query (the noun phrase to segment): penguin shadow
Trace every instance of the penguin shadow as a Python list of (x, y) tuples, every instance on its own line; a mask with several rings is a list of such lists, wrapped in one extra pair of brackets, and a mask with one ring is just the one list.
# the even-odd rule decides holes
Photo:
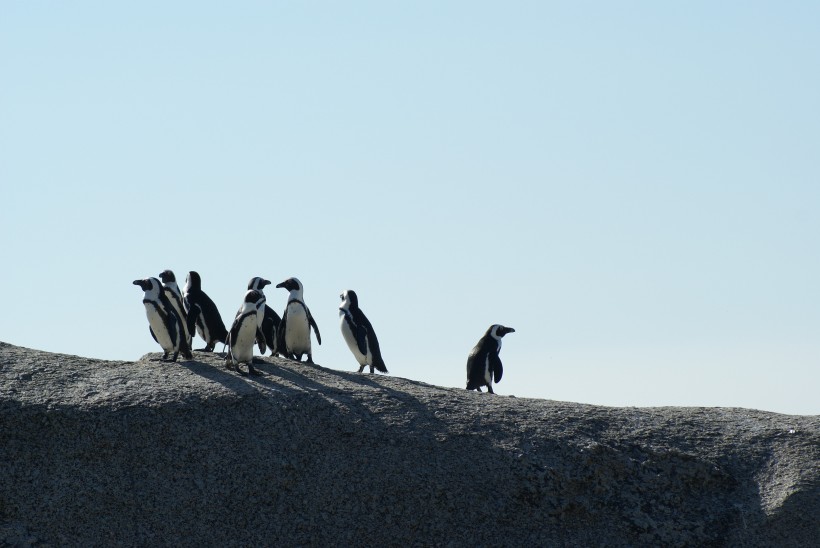
[(214, 352), (203, 356), (195, 355), (193, 360), (178, 362), (181, 366), (211, 382), (217, 383), (230, 390), (237, 393), (246, 393), (249, 389), (254, 390), (274, 392), (282, 392), (292, 394), (303, 392), (317, 392), (326, 395), (333, 388), (315, 381), (290, 369), (286, 366), (258, 357), (254, 361), (254, 367), (259, 373), (255, 375), (247, 373), (247, 365), (243, 364), (231, 370), (227, 367), (224, 354)]
[[(448, 435), (448, 426), (441, 416), (448, 414), (448, 403), (461, 398), (460, 394), (444, 392), (438, 397), (431, 397), (425, 401), (408, 391), (388, 385), (381, 379), (387, 379), (388, 384), (397, 381), (403, 386), (439, 391), (440, 387), (409, 379), (332, 369), (316, 364), (309, 366), (317, 369), (319, 379), (298, 370), (290, 365), (297, 366), (297, 362), (279, 358), (273, 359), (257, 357), (253, 366), (262, 374), (250, 375), (226, 368), (222, 355), (216, 353), (179, 364), (192, 372), (237, 393), (246, 393), (250, 390), (274, 395), (278, 393), (288, 395), (313, 394), (355, 411), (361, 416), (388, 421), (395, 417), (395, 413), (383, 414), (373, 408), (383, 406), (402, 410), (404, 416), (418, 428), (418, 432), (426, 436), (439, 438)], [(357, 386), (367, 390), (360, 392)]]
[[(330, 394), (339, 390), (334, 387), (324, 384), (288, 367), (287, 360), (282, 359), (282, 362), (275, 362), (264, 359), (255, 363), (255, 368), (263, 374), (244, 378), (249, 382), (260, 386), (293, 393), (302, 392), (315, 392), (331, 399)], [(301, 362), (291, 362), (295, 364)]]
[[(181, 361), (177, 364), (200, 376), (210, 381), (221, 385), (235, 392), (240, 392), (246, 389), (246, 378), (227, 368), (225, 364), (224, 359), (219, 353), (209, 353), (210, 359), (198, 359), (196, 354), (192, 360)], [(214, 363), (217, 359), (219, 363)]]
[(270, 380), (258, 369), (258, 365), (267, 365), (271, 362), (263, 361), (253, 363), (259, 374), (255, 375), (248, 373), (246, 363), (229, 369), (226, 360), (227, 353), (213, 352), (195, 352), (194, 359), (176, 362), (193, 373), (211, 382), (219, 384), (235, 393), (247, 393), (248, 389), (254, 389), (261, 385), (273, 389), (299, 391), (285, 385), (280, 385)]
[[(275, 364), (268, 364), (270, 371), (291, 383), (319, 393), (326, 398), (346, 405), (368, 415), (372, 414), (366, 397), (356, 391), (356, 386), (368, 389), (374, 393), (394, 401), (412, 415), (413, 422), (425, 425), (431, 435), (444, 428), (442, 419), (435, 413), (442, 411), (437, 405), (424, 401), (407, 391), (395, 388), (380, 382), (382, 379), (399, 380), (402, 384), (427, 389), (438, 389), (438, 387), (414, 380), (397, 377), (331, 369), (315, 364), (326, 377), (337, 378), (337, 382), (320, 383), (297, 371)], [(372, 405), (372, 397), (369, 404)]]

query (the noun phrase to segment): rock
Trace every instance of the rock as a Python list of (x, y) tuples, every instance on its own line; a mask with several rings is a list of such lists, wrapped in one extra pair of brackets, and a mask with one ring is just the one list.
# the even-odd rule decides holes
[(257, 366), (263, 376), (248, 378), (227, 370), (218, 354), (195, 353), (194, 361), (171, 364), (147, 361), (153, 353), (136, 362), (112, 362), (37, 351), (0, 343), (0, 542), (3, 546), (218, 545), (510, 545), (816, 546), (820, 524), (820, 418), (724, 408), (609, 408), (537, 399), (500, 397), (389, 376), (360, 374), (270, 358)]

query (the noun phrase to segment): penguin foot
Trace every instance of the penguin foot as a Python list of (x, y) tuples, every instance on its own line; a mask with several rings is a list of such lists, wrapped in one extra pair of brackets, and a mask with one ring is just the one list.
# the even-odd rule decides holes
[(248, 369), (248, 374), (254, 376), (260, 376), (263, 374), (262, 373), (254, 368), (249, 364)]
[(195, 351), (204, 352), (212, 352), (213, 350), (213, 348), (203, 347), (205, 348), (195, 349)]

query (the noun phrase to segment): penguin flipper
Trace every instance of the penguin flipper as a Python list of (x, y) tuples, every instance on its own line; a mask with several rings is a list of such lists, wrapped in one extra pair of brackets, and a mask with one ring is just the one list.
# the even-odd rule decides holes
[(317, 325), (309, 310), (305, 307), (307, 314), (309, 324), (313, 329), (316, 335), (317, 341), (320, 346), (321, 344), (321, 338), (319, 330)]
[(257, 345), (259, 349), (260, 353), (264, 355), (267, 349), (267, 347), (264, 335), (260, 329), (257, 329), (256, 338)]
[(503, 368), (502, 363), (498, 354), (496, 353), (492, 353), (490, 359), (490, 367), (494, 378), (494, 382), (497, 383), (501, 380), (503, 373)]
[(364, 325), (358, 324), (355, 330), (355, 335), (357, 343), (358, 348), (361, 354), (365, 356), (367, 355), (367, 331)]
[(159, 342), (153, 330), (149, 324), (149, 330), (151, 335), (155, 341), (155, 342), (159, 343)]
[(266, 305), (265, 306), (262, 327), (262, 333), (266, 343), (266, 347), (271, 349), (272, 354), (276, 354), (278, 343), (277, 333), (278, 331), (278, 326), (281, 321), (281, 319), (276, 312)]
[(237, 336), (239, 324), (239, 318), (236, 318), (232, 325), (229, 333), (226, 340), (224, 341), (226, 345), (230, 345), (231, 340), (235, 340), (236, 335)]
[(187, 319), (187, 323), (188, 333), (191, 333), (192, 339), (195, 333), (196, 323), (201, 311), (200, 307), (195, 304), (191, 304), (189, 310)]
[(290, 355), (285, 342), (285, 335), (287, 323), (287, 310), (285, 310), (277, 329), (276, 333), (277, 341), (277, 351), (286, 356)]

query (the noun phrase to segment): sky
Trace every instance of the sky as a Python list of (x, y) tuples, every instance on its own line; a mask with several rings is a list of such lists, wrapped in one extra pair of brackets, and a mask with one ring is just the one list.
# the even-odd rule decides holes
[[(341, 337), (337, 308), (341, 291), (354, 288), (378, 335), (390, 375), (463, 389), (467, 354), (492, 323), (515, 327), (500, 351), (505, 370), (496, 394), (617, 406), (699, 406), (744, 407), (790, 414), (820, 414), (820, 33), (820, 5), (815, 2), (518, 2), (67, 2), (11, 0), (0, 6), (0, 218), (0, 340), (25, 347), (103, 359), (132, 360), (160, 349), (149, 333), (140, 289), (131, 282), (171, 268), (181, 281), (193, 269), (229, 325), (252, 276), (300, 279), (324, 342), (313, 351), (317, 364), (351, 372), (359, 367)], [(282, 313), (288, 292), (268, 286), (267, 303)]]

